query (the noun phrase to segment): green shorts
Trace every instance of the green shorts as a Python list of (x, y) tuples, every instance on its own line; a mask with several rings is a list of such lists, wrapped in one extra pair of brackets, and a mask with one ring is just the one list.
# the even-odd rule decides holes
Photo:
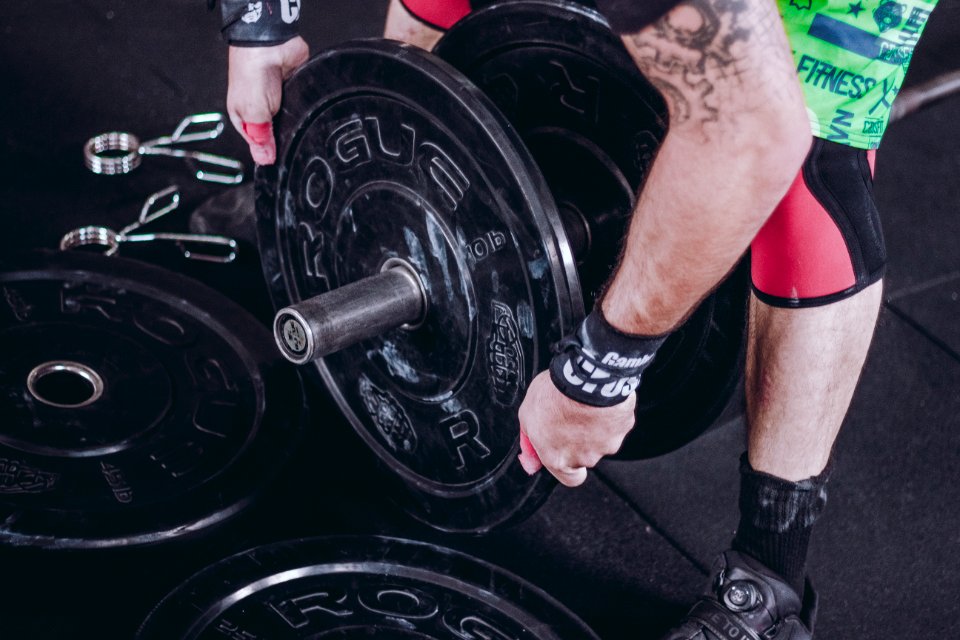
[(888, 123), (891, 105), (901, 86), (916, 45), (936, 4), (936, 0), (776, 0), (792, 47), (799, 79), (803, 88), (814, 136), (863, 149), (877, 148)]

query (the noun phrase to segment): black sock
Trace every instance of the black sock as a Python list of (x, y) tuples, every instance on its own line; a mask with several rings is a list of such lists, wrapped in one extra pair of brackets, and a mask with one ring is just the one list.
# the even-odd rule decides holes
[(808, 545), (813, 524), (821, 514), (826, 504), (826, 488), (830, 467), (817, 476), (797, 482), (792, 482), (752, 469), (745, 453), (741, 459), (740, 521), (732, 546), (734, 550), (750, 555), (784, 578), (802, 597)]

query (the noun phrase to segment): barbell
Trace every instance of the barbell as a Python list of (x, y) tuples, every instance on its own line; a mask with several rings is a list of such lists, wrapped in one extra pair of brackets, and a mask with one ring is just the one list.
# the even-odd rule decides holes
[[(519, 520), (535, 510), (554, 486), (545, 473), (528, 478), (518, 463), (518, 408), (529, 382), (549, 361), (552, 344), (577, 326), (615, 265), (635, 200), (667, 127), (663, 102), (599, 14), (576, 4), (531, 0), (497, 5), (474, 13), (447, 32), (432, 54), (395, 42), (372, 40), (341, 44), (314, 57), (287, 81), (276, 121), (278, 161), (256, 172), (258, 231), (263, 268), (277, 312), (273, 333), (282, 353), (330, 391), (339, 407), (394, 482), (385, 483), (411, 515), (441, 530), (480, 532)], [(636, 428), (620, 453), (627, 458), (651, 457), (677, 448), (706, 430), (724, 407), (741, 371), (747, 290), (745, 269), (740, 268), (707, 299), (664, 347), (639, 392)]]

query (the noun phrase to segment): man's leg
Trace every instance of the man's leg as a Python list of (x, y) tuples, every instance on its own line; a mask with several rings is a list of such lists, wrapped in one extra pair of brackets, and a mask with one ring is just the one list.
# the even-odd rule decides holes
[(721, 640), (743, 629), (778, 639), (810, 640), (816, 608), (815, 596), (804, 584), (807, 549), (812, 527), (825, 505), (829, 460), (832, 446), (845, 415), (869, 347), (881, 299), (882, 285), (879, 281), (853, 296), (825, 306), (798, 309), (769, 306), (754, 296), (751, 305), (747, 371), (748, 423), (748, 456), (741, 463), (740, 524), (731, 549), (720, 556), (714, 569), (710, 592), (664, 640)]
[(812, 526), (825, 508), (830, 453), (856, 386), (870, 343), (882, 295), (882, 277), (886, 257), (879, 217), (872, 195), (871, 153), (816, 138), (791, 187), (752, 242), (753, 297), (751, 301), (746, 384), (749, 453), (741, 460), (740, 521), (731, 549), (719, 557), (709, 593), (667, 639), (717, 640), (740, 627), (778, 639), (805, 640), (811, 637), (816, 607), (815, 594), (805, 586), (805, 565)]
[(817, 139), (793, 185), (753, 242), (752, 264), (755, 295), (751, 303), (747, 372), (748, 454), (741, 466), (740, 524), (733, 547), (754, 557), (783, 577), (796, 591), (802, 591), (807, 547), (812, 526), (824, 507), (831, 450), (857, 384), (873, 332), (882, 294), (881, 278), (886, 258), (879, 216), (872, 195), (872, 153)]
[(829, 462), (832, 448), (848, 408), (868, 350), (881, 300), (882, 282), (877, 282), (854, 296), (832, 304), (810, 308), (788, 309), (770, 306), (753, 297), (751, 304), (746, 386), (748, 430), (748, 455), (741, 465), (740, 522), (732, 548), (755, 558), (784, 579), (797, 593), (802, 595), (808, 546), (813, 525), (825, 507)]
[(769, 306), (753, 297), (751, 304), (747, 369), (748, 461), (754, 470), (794, 482), (818, 475), (826, 468), (833, 444), (850, 402), (869, 347), (881, 300), (882, 283), (878, 282), (855, 296), (829, 305), (803, 309), (786, 309)]

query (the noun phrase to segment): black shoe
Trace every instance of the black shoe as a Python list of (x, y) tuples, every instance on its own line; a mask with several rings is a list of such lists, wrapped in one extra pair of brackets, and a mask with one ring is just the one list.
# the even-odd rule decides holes
[(802, 599), (783, 579), (749, 556), (733, 551), (728, 551), (720, 555), (715, 565), (711, 585), (706, 594), (697, 602), (678, 627), (666, 634), (662, 640), (812, 640), (817, 606), (817, 597), (808, 579)]

